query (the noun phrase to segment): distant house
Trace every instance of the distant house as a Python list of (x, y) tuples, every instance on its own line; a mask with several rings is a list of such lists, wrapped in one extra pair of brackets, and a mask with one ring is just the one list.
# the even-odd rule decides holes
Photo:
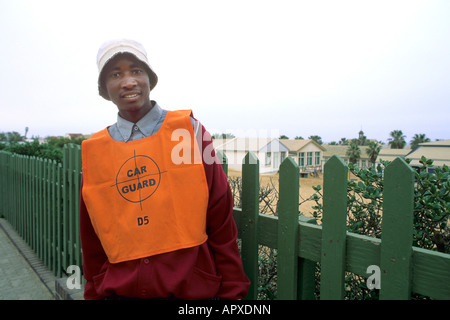
[(83, 137), (83, 134), (79, 133), (69, 133), (65, 135), (66, 138), (75, 139), (75, 138), (79, 138)]
[(392, 161), (396, 159), (397, 157), (401, 157), (405, 158), (407, 154), (411, 152), (411, 150), (408, 146), (408, 148), (398, 149), (393, 149), (386, 147), (387, 148), (382, 148), (379, 153), (376, 160), (376, 166), (381, 165), (381, 160), (386, 161)]
[(325, 149), (313, 140), (294, 140), (271, 138), (234, 138), (225, 140), (221, 139), (213, 139), (214, 149), (224, 152), (228, 160), (228, 167), (237, 170), (241, 171), (244, 158), (249, 151), (253, 152), (259, 160), (260, 173), (275, 173), (279, 171), (280, 164), (289, 156), (300, 166), (300, 172), (320, 172), (323, 168), (323, 153)]
[(433, 159), (433, 167), (446, 165), (450, 167), (450, 139), (447, 140), (436, 141), (434, 142), (420, 143), (415, 149), (409, 152), (406, 156), (406, 158), (411, 159), (410, 165), (417, 168), (422, 166), (419, 161), (423, 155), (427, 159)]
[(298, 165), (300, 169), (300, 172), (310, 172), (317, 171), (321, 172), (323, 169), (323, 156), (326, 149), (319, 144), (313, 140), (309, 139), (305, 140), (299, 139), (293, 140), (281, 139), (280, 142), (287, 147), (289, 151), (289, 155)]
[(229, 168), (241, 171), (243, 162), (246, 155), (249, 151), (253, 152), (259, 160), (259, 169), (261, 174), (268, 173), (274, 173), (278, 172), (281, 162), (286, 158), (289, 151), (287, 147), (280, 143), (280, 140), (275, 138), (239, 138), (235, 138), (223, 140), (224, 139), (214, 139), (213, 143), (215, 150), (220, 150), (227, 156)]
[[(325, 150), (324, 155), (324, 163), (330, 159), (333, 155), (338, 155), (344, 162), (348, 164), (349, 162), (349, 158), (346, 153), (347, 153), (347, 151), (350, 146), (348, 145), (324, 145)], [(369, 148), (366, 146), (359, 146), (359, 147), (361, 151), (360, 158), (357, 162), (356, 164), (360, 169), (366, 168), (370, 166), (370, 159), (366, 150)]]

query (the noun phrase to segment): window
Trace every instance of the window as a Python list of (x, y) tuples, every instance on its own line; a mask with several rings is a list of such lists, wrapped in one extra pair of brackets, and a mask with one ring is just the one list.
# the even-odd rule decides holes
[(298, 163), (299, 167), (304, 167), (305, 165), (305, 161), (304, 159), (305, 155), (304, 157), (304, 152), (300, 152), (302, 153), (299, 153), (298, 158)]
[(365, 169), (366, 168), (367, 168), (366, 160), (361, 160), (361, 168)]
[(286, 152), (281, 152), (281, 163), (285, 160), (286, 156)]
[(273, 155), (269, 152), (266, 152), (265, 160), (265, 164), (266, 166), (270, 166), (271, 164), (271, 155)]
[(312, 158), (313, 160), (313, 152), (307, 152), (307, 165), (310, 166), (311, 166), (313, 162)]
[(315, 152), (315, 165), (320, 165), (320, 152)]

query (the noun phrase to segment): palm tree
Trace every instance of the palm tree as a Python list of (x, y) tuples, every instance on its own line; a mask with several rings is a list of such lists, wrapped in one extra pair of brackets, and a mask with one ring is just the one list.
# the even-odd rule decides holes
[(369, 160), (375, 167), (375, 162), (380, 151), (382, 147), (378, 142), (374, 141), (369, 141), (368, 146), (368, 148), (366, 149), (367, 155), (369, 156)]
[(430, 142), (430, 139), (425, 136), (427, 135), (423, 134), (415, 134), (413, 138), (410, 142), (411, 145), (411, 149), (415, 149), (419, 143)]
[(349, 147), (346, 152), (346, 154), (349, 158), (349, 162), (356, 164), (358, 160), (359, 160), (361, 155), (361, 151), (359, 147), (356, 143), (351, 143)]
[(405, 138), (406, 138), (405, 134), (404, 136), (401, 130), (395, 130), (390, 133), (391, 138), (388, 139), (391, 149), (403, 149), (406, 144)]

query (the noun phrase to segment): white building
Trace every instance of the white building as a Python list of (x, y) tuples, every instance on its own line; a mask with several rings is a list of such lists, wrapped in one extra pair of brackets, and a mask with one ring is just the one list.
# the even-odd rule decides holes
[(259, 160), (259, 167), (260, 173), (275, 173), (279, 171), (280, 164), (289, 156), (300, 166), (300, 172), (311, 173), (317, 171), (322, 171), (323, 167), (323, 156), (324, 148), (312, 140), (292, 140), (272, 138), (234, 138), (225, 140), (219, 139), (214, 139), (213, 142), (215, 150), (221, 150), (226, 156), (228, 160), (228, 168), (241, 171), (243, 162), (246, 155), (249, 151), (253, 152)]
[(221, 150), (226, 156), (228, 160), (228, 168), (241, 171), (243, 162), (246, 155), (249, 151), (253, 152), (259, 160), (259, 170), (261, 174), (268, 173), (274, 173), (278, 172), (280, 164), (287, 156), (289, 151), (287, 147), (280, 143), (280, 140), (276, 138), (233, 138), (228, 140), (216, 139), (213, 140), (214, 148), (217, 150)]

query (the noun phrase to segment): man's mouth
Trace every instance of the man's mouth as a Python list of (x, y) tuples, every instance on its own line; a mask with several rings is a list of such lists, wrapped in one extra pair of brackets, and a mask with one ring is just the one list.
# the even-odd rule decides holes
[(128, 99), (132, 99), (137, 97), (141, 94), (137, 92), (132, 92), (128, 93), (122, 94), (122, 98)]

